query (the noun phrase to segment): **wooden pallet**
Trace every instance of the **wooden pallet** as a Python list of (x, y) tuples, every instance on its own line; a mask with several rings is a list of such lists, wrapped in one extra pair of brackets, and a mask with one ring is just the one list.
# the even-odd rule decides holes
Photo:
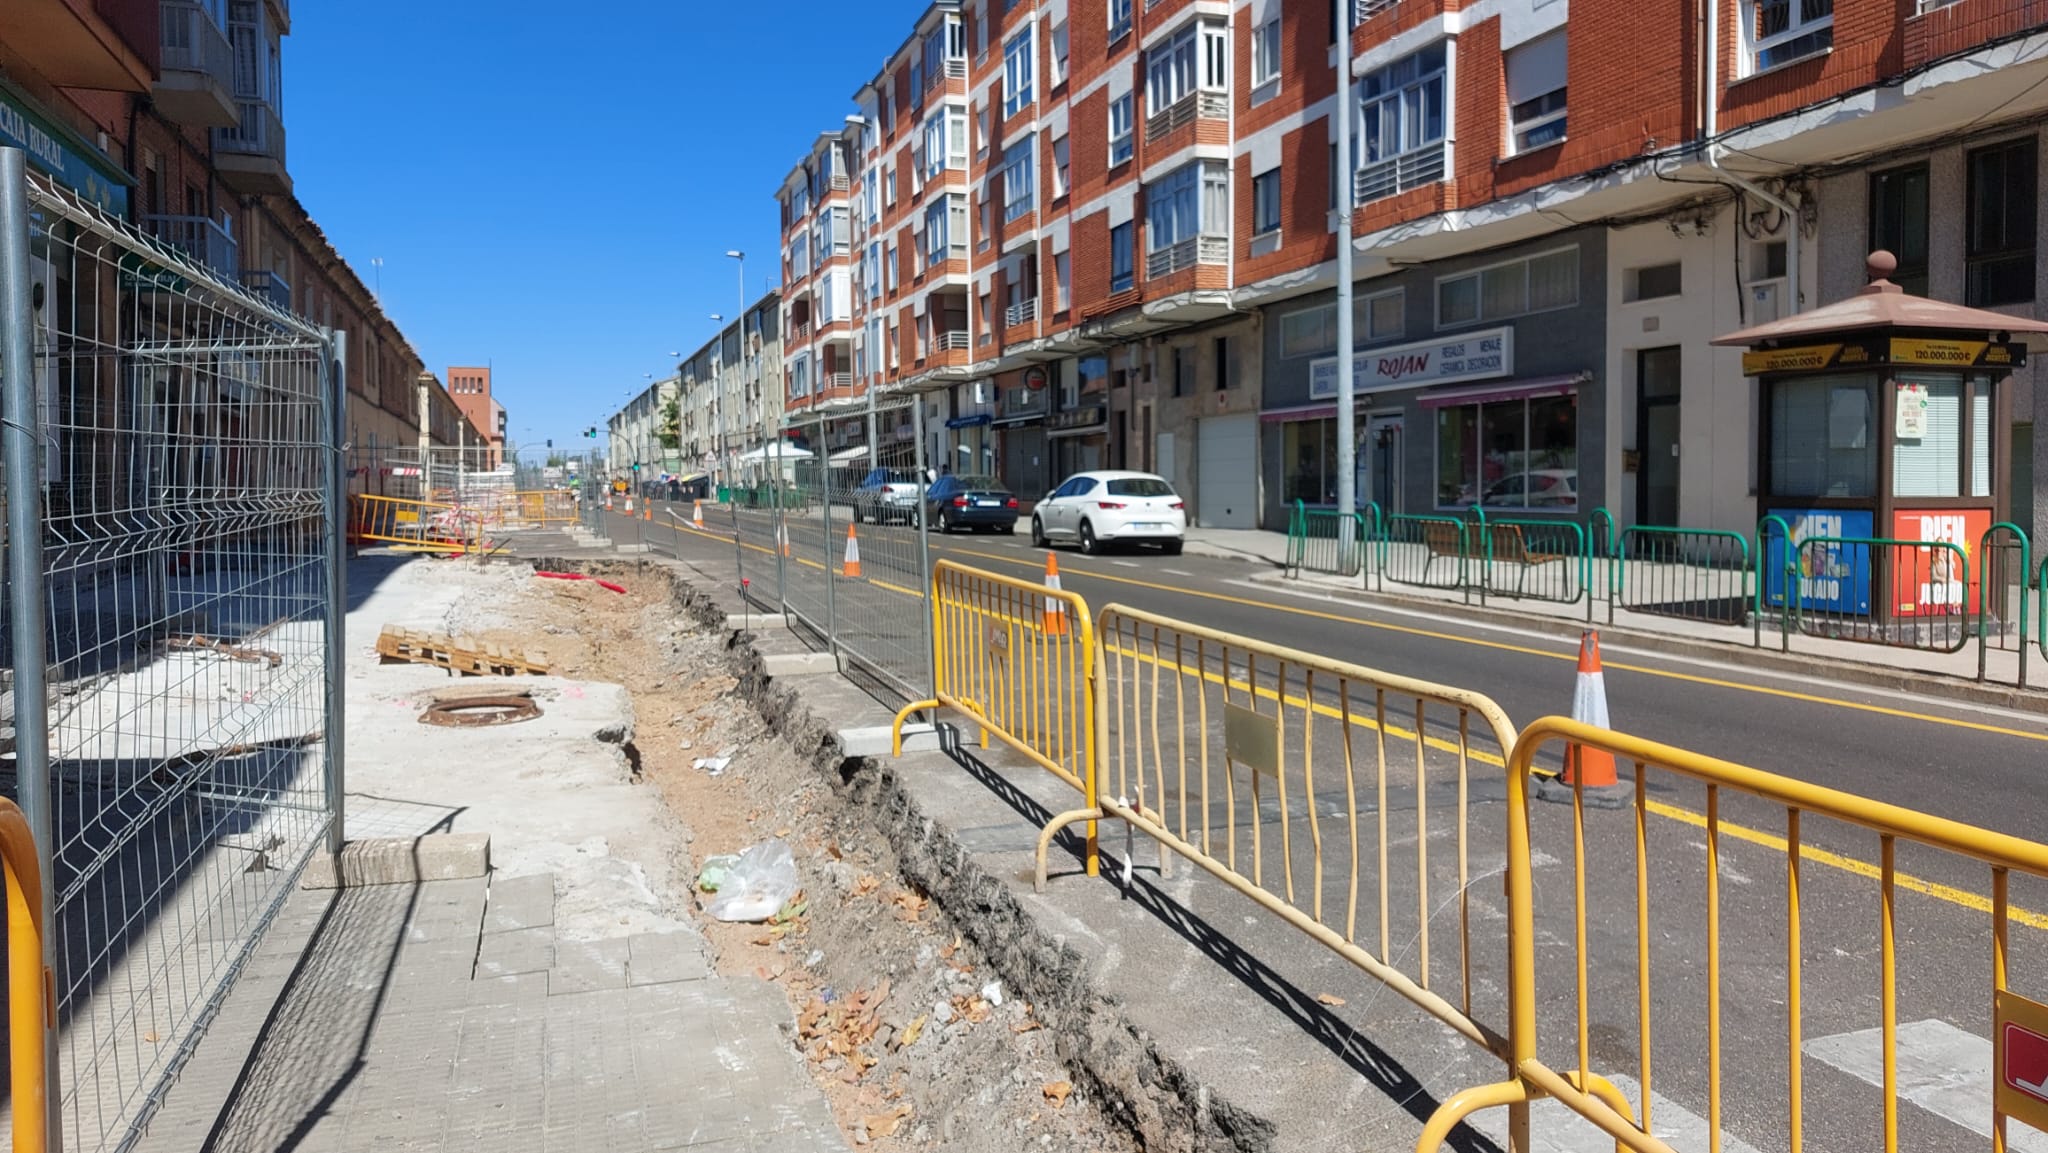
[(520, 650), (467, 637), (453, 637), (386, 625), (378, 637), (376, 650), (385, 663), (408, 662), (434, 665), (462, 675), (546, 675), (548, 667), (544, 660), (530, 658)]

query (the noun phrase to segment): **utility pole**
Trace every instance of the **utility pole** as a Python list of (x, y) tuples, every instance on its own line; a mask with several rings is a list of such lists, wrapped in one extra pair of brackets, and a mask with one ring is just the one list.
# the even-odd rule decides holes
[(1338, 176), (1337, 243), (1337, 419), (1339, 543), (1339, 563), (1342, 571), (1348, 571), (1353, 561), (1353, 535), (1345, 527), (1357, 512), (1353, 298), (1353, 205), (1355, 193), (1351, 137), (1352, 103), (1350, 3), (1337, 4), (1338, 13), (1336, 143)]

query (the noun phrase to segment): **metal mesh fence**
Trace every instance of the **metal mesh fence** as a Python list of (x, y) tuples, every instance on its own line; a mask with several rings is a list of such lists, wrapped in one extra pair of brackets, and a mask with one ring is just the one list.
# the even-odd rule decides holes
[(309, 855), (328, 843), (340, 718), (331, 714), (338, 604), (337, 343), (208, 274), (197, 262), (36, 183), (21, 198), (17, 161), (0, 160), (0, 278), (26, 277), (25, 308), (0, 317), (1, 364), (21, 366), (3, 382), (10, 399), (8, 568), (15, 586), (5, 629), (18, 746), (5, 783), (38, 825), (55, 925), (51, 949), (58, 1004), (51, 1093), (66, 1149), (122, 1148), (187, 1053)]

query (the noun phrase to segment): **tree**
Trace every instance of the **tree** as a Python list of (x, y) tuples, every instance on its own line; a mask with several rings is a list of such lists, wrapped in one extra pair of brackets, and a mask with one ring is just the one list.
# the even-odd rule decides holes
[(667, 401), (662, 410), (658, 439), (663, 449), (676, 449), (680, 447), (680, 415), (678, 398), (672, 398)]

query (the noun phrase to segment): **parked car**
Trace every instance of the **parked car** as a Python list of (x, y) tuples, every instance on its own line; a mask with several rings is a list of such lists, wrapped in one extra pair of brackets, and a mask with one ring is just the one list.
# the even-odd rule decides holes
[(1458, 495), (1458, 504), (1468, 506), (1477, 503), (1484, 507), (1533, 508), (1568, 508), (1577, 504), (1576, 486), (1577, 474), (1575, 469), (1538, 469), (1508, 474), (1489, 484), (1479, 493), (1470, 484), (1461, 488)]
[(927, 510), (933, 524), (941, 532), (949, 533), (963, 529), (977, 532), (989, 529), (1013, 534), (1019, 515), (1019, 500), (996, 477), (987, 475), (944, 475), (927, 490)]
[(918, 480), (915, 469), (878, 467), (871, 470), (849, 495), (853, 520), (858, 523), (866, 519), (882, 525), (896, 519), (910, 525), (917, 520)]
[(1133, 543), (1157, 544), (1169, 555), (1178, 555), (1183, 547), (1186, 524), (1185, 503), (1164, 478), (1150, 474), (1122, 471), (1100, 471), (1075, 474), (1035, 506), (1031, 527), (1033, 544), (1042, 547), (1056, 541), (1075, 541), (1083, 553), (1094, 555), (1110, 544)]

